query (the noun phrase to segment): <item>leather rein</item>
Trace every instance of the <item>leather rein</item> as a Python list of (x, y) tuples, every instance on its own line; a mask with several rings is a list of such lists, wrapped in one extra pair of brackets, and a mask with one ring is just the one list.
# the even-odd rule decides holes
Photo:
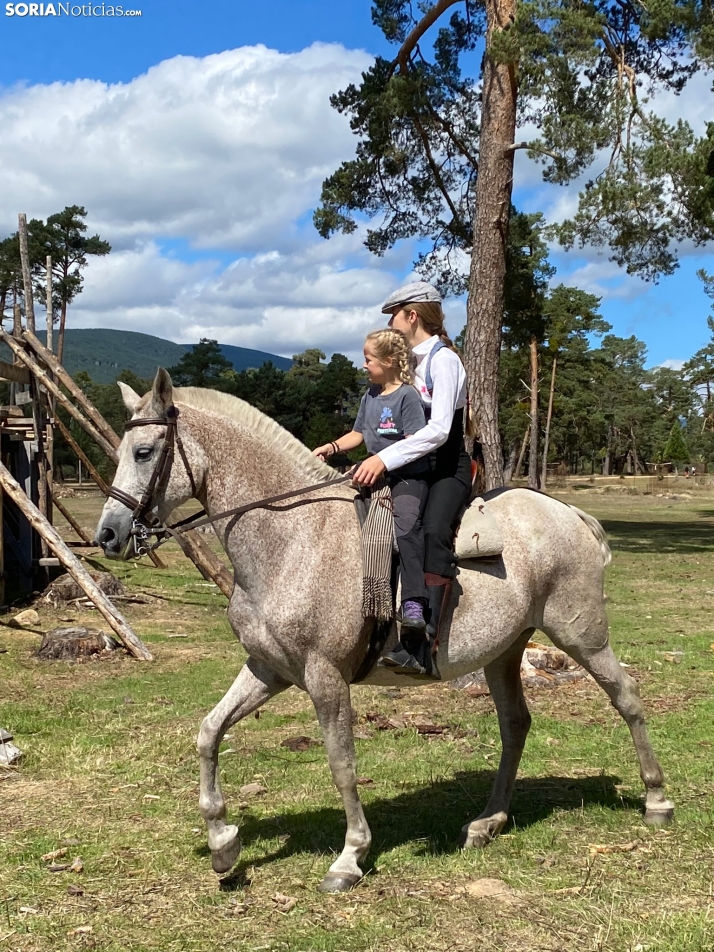
[[(229, 517), (234, 517), (234, 524), (243, 514), (256, 509), (266, 509), (272, 511), (283, 511), (320, 501), (353, 501), (344, 497), (324, 497), (301, 500), (279, 507), (275, 503), (342, 483), (351, 479), (351, 474), (291, 491), (268, 497), (209, 516), (204, 509), (176, 523), (162, 527), (157, 515), (151, 511), (159, 494), (166, 489), (170, 476), (176, 448), (179, 453), (191, 483), (193, 497), (197, 495), (197, 487), (178, 430), (179, 409), (173, 405), (167, 409), (165, 417), (136, 419), (128, 421), (125, 425), (126, 430), (149, 425), (165, 426), (167, 430), (159, 456), (146, 488), (139, 500), (123, 490), (110, 486), (107, 495), (132, 510), (132, 524), (131, 535), (134, 541), (135, 556), (140, 557), (157, 548), (172, 537)], [(150, 536), (156, 536), (157, 542), (151, 543)]]

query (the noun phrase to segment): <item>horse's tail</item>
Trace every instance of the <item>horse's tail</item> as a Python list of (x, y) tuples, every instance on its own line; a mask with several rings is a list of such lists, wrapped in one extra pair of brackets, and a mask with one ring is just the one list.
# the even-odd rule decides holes
[(603, 559), (603, 565), (608, 566), (612, 560), (611, 552), (604, 529), (597, 519), (585, 512), (572, 505), (571, 508), (587, 526), (599, 543)]

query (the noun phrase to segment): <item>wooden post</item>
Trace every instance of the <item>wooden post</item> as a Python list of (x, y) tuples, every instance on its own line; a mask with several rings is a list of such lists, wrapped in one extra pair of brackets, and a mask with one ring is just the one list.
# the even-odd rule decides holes
[(39, 340), (34, 334), (27, 332), (23, 337), (43, 362), (79, 405), (93, 425), (112, 446), (116, 448), (120, 445), (121, 439), (56, 358)]
[[(42, 410), (38, 383), (33, 377), (31, 384), (33, 419), (35, 435), (35, 461), (38, 473), (38, 494), (39, 510), (42, 515), (51, 522), (49, 518), (51, 510), (48, 504), (48, 489), (46, 463), (44, 444)], [(41, 550), (42, 558), (47, 558), (49, 552), (46, 541), (41, 538)]]
[(19, 214), (18, 219), (18, 229), (23, 280), (26, 321), (28, 329), (34, 333), (35, 329), (35, 321), (33, 292), (30, 269), (28, 246), (27, 220), (25, 214)]
[(78, 523), (56, 495), (54, 493), (52, 497), (54, 504), (61, 514), (82, 541), (92, 544), (94, 540), (90, 538), (82, 527)]
[(33, 527), (46, 542), (65, 568), (104, 617), (122, 643), (133, 656), (141, 660), (152, 660), (152, 655), (135, 634), (126, 620), (99, 588), (86, 570), (64, 542), (56, 531), (27, 497), (20, 486), (4, 465), (0, 462), (0, 485), (23, 513)]
[[(54, 475), (54, 430), (53, 421), (55, 408), (54, 401), (51, 396), (47, 393), (48, 416), (47, 439), (46, 447), (47, 477), (49, 490), (48, 503), (48, 518), (52, 523), (52, 486)], [(46, 333), (47, 339), (47, 349), (50, 353), (53, 348), (53, 300), (52, 269), (52, 258), (49, 254), (46, 258), (46, 301), (47, 323)]]
[(536, 337), (532, 334), (530, 342), (530, 436), (530, 445), (528, 479), (529, 488), (538, 489), (538, 384), (538, 354)]
[(547, 482), (547, 464), (549, 445), (549, 438), (552, 413), (556, 375), (557, 353), (553, 358), (547, 417), (544, 440), (542, 466), (541, 487), (545, 491)]
[(176, 541), (184, 553), (196, 566), (206, 580), (214, 582), (222, 593), (230, 600), (234, 587), (234, 580), (233, 575), (216, 554), (212, 551), (208, 545), (201, 541), (196, 532), (187, 532), (177, 536)]
[(108, 486), (72, 435), (71, 432), (65, 425), (61, 418), (58, 415), (55, 420), (56, 425), (65, 440), (74, 452), (77, 457), (83, 464), (105, 497), (108, 493)]
[(4, 530), (4, 493), (0, 487), (0, 605), (5, 605), (5, 566), (4, 553), (5, 549)]
[[(22, 334), (21, 315), (20, 305), (17, 300), (17, 293), (15, 292), (13, 311), (13, 337), (20, 339)], [(18, 391), (17, 382), (11, 384), (10, 393), (10, 404), (15, 406), (15, 396)], [(16, 356), (13, 362), (18, 365), (19, 362)]]
[(51, 353), (53, 349), (53, 303), (52, 270), (52, 258), (49, 254), (46, 258), (46, 300), (47, 326), (46, 330), (47, 338), (46, 350)]
[(57, 385), (32, 357), (23, 350), (22, 346), (0, 328), (0, 339), (6, 343), (21, 362), (25, 364), (38, 381), (42, 383), (45, 387), (92, 438), (106, 454), (116, 462), (118, 457), (115, 448), (83, 415), (60, 389)]

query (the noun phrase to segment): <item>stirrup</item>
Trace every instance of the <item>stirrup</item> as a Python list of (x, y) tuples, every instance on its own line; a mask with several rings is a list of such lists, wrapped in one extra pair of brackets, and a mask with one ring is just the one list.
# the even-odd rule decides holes
[(410, 652), (399, 642), (392, 651), (386, 653), (379, 661), (379, 665), (390, 669), (398, 673), (421, 676), (426, 675), (426, 670)]

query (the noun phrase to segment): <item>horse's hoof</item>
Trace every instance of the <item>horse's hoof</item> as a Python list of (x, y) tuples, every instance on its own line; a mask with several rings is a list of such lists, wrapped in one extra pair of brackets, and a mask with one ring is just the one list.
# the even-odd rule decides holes
[(499, 834), (507, 822), (507, 816), (503, 814), (497, 815), (484, 819), (476, 820), (464, 826), (461, 831), (458, 844), (461, 849), (482, 849), (489, 845)]
[(215, 873), (222, 875), (230, 871), (240, 854), (242, 846), (237, 827), (233, 826), (226, 828), (225, 832), (227, 835), (224, 843), (218, 848), (212, 849), (211, 854), (212, 867)]
[(328, 872), (321, 882), (318, 887), (318, 891), (328, 893), (346, 892), (350, 890), (359, 883), (362, 877), (358, 875), (347, 873)]
[(644, 818), (645, 824), (652, 826), (663, 826), (668, 824), (674, 819), (674, 805), (670, 803), (656, 809), (649, 808), (645, 811)]

